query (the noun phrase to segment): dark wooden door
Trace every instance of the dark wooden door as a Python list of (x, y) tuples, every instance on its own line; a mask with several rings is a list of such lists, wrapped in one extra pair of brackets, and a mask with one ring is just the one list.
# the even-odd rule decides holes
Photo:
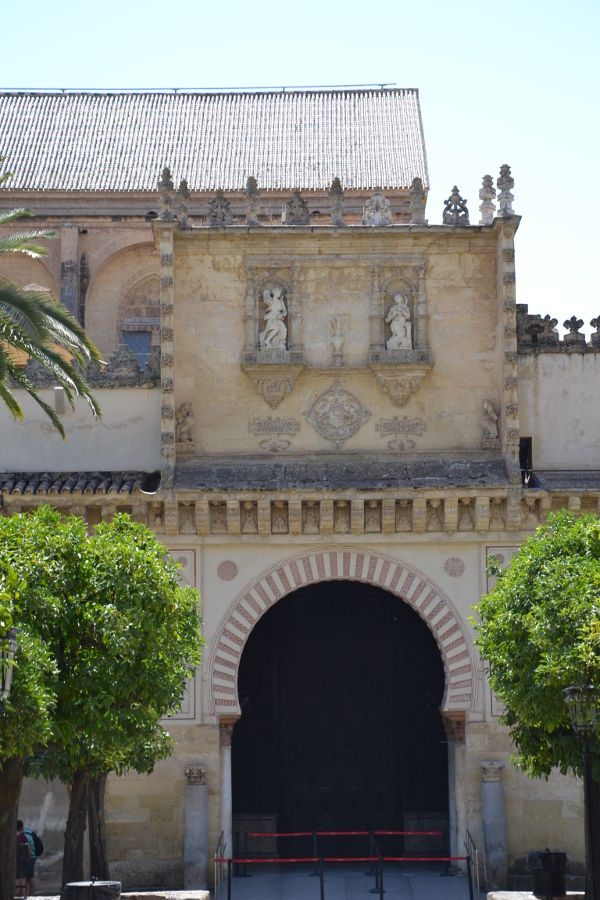
[[(404, 812), (447, 810), (447, 759), (439, 709), (444, 687), (443, 667), (435, 641), (417, 614), (396, 598), (383, 591), (353, 582), (334, 582), (300, 590), (279, 602), (256, 627), (243, 654), (239, 685), (243, 714), (235, 730), (233, 747), (234, 809), (241, 813), (276, 813), (279, 830), (360, 830), (378, 827), (402, 829)], [(320, 848), (324, 853), (359, 855), (369, 850), (364, 839), (325, 839)], [(280, 841), (280, 854), (301, 854), (310, 849), (306, 842)]]

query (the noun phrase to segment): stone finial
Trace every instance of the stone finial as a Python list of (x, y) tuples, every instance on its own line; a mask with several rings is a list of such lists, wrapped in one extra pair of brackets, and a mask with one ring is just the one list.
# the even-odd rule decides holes
[(182, 228), (183, 227), (187, 227), (188, 221), (188, 202), (191, 197), (187, 181), (182, 178), (176, 196), (176, 216)]
[(565, 335), (564, 340), (566, 349), (577, 351), (585, 350), (586, 344), (586, 339), (584, 334), (580, 333), (579, 329), (584, 325), (583, 319), (578, 319), (575, 315), (564, 321), (563, 326), (568, 329), (568, 334)]
[(497, 215), (505, 217), (514, 215), (512, 204), (514, 196), (511, 192), (514, 185), (514, 179), (511, 175), (511, 169), (509, 165), (503, 164), (500, 168), (500, 175), (497, 180), (497, 186), (500, 192), (498, 196), (499, 211)]
[(426, 195), (421, 178), (415, 177), (412, 182), (409, 193), (410, 201), (410, 217), (409, 224), (419, 225), (423, 225), (427, 224), (425, 217)]
[(306, 225), (310, 225), (310, 215), (308, 207), (306, 203), (301, 196), (300, 191), (293, 191), (291, 200), (287, 203), (285, 211), (285, 224), (295, 226)]
[(246, 186), (244, 190), (245, 198), (246, 224), (255, 226), (259, 224), (258, 217), (258, 204), (260, 196), (257, 180), (254, 176), (249, 176), (246, 182)]
[(496, 210), (496, 206), (494, 202), (496, 195), (496, 191), (493, 185), (493, 178), (489, 175), (485, 175), (482, 180), (482, 186), (479, 192), (479, 198), (482, 202), (479, 208), (481, 214), (480, 225), (492, 225)]
[(590, 324), (595, 330), (595, 332), (591, 334), (591, 338), (592, 346), (596, 348), (600, 349), (600, 316), (599, 316), (591, 320)]
[(161, 177), (158, 182), (158, 186), (160, 194), (159, 219), (165, 221), (169, 221), (175, 219), (174, 206), (174, 186), (169, 167), (164, 167)]
[(445, 201), (445, 205), (443, 213), (443, 225), (466, 226), (470, 225), (467, 205), (467, 200), (461, 197), (458, 187), (455, 185), (452, 190), (450, 197)]
[(209, 203), (208, 222), (210, 226), (222, 227), (231, 225), (233, 221), (233, 217), (230, 204), (226, 198), (222, 190), (217, 190), (214, 199)]
[(366, 202), (363, 209), (363, 225), (374, 226), (386, 226), (392, 224), (392, 214), (390, 201), (384, 196), (382, 188), (376, 186), (371, 197)]
[(331, 202), (330, 224), (334, 226), (341, 226), (344, 224), (343, 219), (343, 208), (344, 192), (339, 178), (334, 176), (329, 191), (329, 195)]

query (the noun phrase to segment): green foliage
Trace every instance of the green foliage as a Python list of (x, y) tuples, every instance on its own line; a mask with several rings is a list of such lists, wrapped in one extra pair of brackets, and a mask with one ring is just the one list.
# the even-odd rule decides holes
[[(26, 625), (19, 629), (17, 654), (13, 664), (14, 668), (11, 691), (4, 705), (4, 713), (0, 720), (0, 771), (2, 768), (2, 760), (12, 757), (28, 755), (49, 738), (51, 718), (54, 696), (55, 666), (46, 646)], [(20, 618), (19, 601), (26, 587), (4, 557), (0, 562), (0, 641), (4, 641), (9, 628)]]
[[(507, 709), (504, 718), (518, 751), (517, 762), (532, 776), (548, 775), (554, 766), (565, 772), (571, 769), (581, 774), (581, 747), (572, 730), (562, 691), (569, 685), (592, 684), (600, 691), (600, 519), (592, 514), (577, 518), (565, 511), (550, 517), (520, 549), (507, 569), (499, 574), (494, 589), (482, 599), (476, 609), (479, 618), (477, 644), (483, 658), (488, 661), (491, 687)], [(600, 744), (596, 738), (595, 775), (600, 778)]]
[(150, 771), (156, 760), (169, 754), (172, 743), (159, 720), (180, 706), (186, 680), (200, 660), (201, 640), (197, 615), (197, 592), (182, 585), (178, 568), (145, 525), (133, 522), (128, 516), (118, 515), (109, 523), (102, 523), (90, 537), (86, 533), (84, 521), (74, 516), (64, 518), (47, 506), (32, 514), (0, 519), (0, 556), (8, 561), (26, 584), (21, 603), (23, 621), (29, 624), (48, 648), (57, 665), (56, 700), (50, 744), (31, 762), (31, 772), (70, 781), (74, 773), (86, 768), (93, 776), (113, 770)]
[[(43, 410), (59, 433), (65, 438), (64, 428), (54, 409), (41, 398), (17, 361), (15, 351), (25, 354), (36, 361), (52, 374), (57, 383), (62, 386), (69, 403), (73, 406), (77, 396), (85, 397), (95, 417), (100, 415), (100, 408), (91, 393), (80, 367), (91, 360), (100, 361), (100, 354), (79, 323), (61, 303), (43, 292), (26, 290), (7, 280), (0, 278), (0, 396), (16, 419), (24, 418), (23, 411), (12, 390), (12, 384), (25, 390)], [(0, 253), (23, 253), (33, 258), (44, 256), (48, 251), (37, 241), (55, 237), (53, 231), (23, 231), (0, 234)], [(18, 209), (0, 214), (0, 228), (33, 213), (26, 209)], [(0, 175), (0, 185), (10, 177), (10, 172)]]

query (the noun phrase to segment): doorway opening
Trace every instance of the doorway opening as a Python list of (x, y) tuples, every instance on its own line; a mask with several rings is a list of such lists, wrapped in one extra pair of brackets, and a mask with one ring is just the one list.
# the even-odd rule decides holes
[[(233, 733), (232, 762), (234, 829), (288, 832), (310, 830), (343, 831), (383, 829), (444, 832), (444, 838), (394, 838), (393, 851), (429, 854), (447, 851), (448, 791), (447, 744), (440, 711), (445, 683), (442, 658), (430, 630), (414, 610), (386, 590), (354, 581), (328, 581), (301, 588), (279, 601), (259, 621), (248, 638), (240, 664), (238, 689), (242, 715)], [(359, 853), (365, 850), (350, 839), (327, 839), (326, 853)], [(308, 848), (287, 840), (278, 847), (283, 856)]]

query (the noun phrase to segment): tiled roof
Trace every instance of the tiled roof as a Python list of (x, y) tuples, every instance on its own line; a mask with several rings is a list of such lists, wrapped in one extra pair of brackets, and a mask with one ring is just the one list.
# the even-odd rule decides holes
[(345, 189), (407, 188), (416, 176), (429, 186), (418, 92), (412, 89), (255, 93), (0, 93), (0, 153), (6, 157), (4, 168), (14, 174), (5, 187), (10, 190), (63, 191), (155, 191), (161, 168), (170, 165), (175, 181), (186, 177), (191, 191), (242, 190), (249, 175), (257, 178), (260, 190), (324, 189), (336, 175)]
[(131, 495), (135, 489), (141, 487), (146, 476), (144, 472), (74, 472), (52, 473), (0, 473), (0, 494), (17, 495), (38, 495), (36, 496), (77, 493), (105, 495), (110, 494)]

